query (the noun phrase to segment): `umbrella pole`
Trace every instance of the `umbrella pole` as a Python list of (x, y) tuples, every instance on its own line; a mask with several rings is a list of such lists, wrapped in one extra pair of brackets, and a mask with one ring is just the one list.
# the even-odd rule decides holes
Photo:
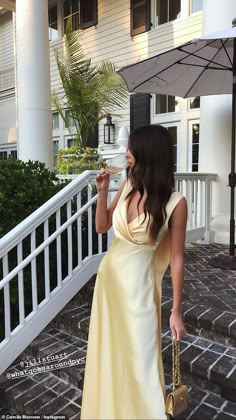
[(234, 256), (235, 250), (235, 217), (234, 212), (235, 208), (234, 203), (236, 179), (235, 168), (235, 139), (236, 131), (235, 133), (236, 113), (236, 40), (234, 37), (233, 44), (233, 79), (232, 102), (232, 130), (231, 153), (231, 172), (229, 175), (229, 185), (231, 190), (230, 209), (230, 256)]
[[(235, 244), (235, 217), (234, 213), (235, 209), (235, 189), (236, 183), (235, 164), (236, 132), (235, 128), (236, 124), (236, 37), (233, 40), (233, 76), (232, 99), (232, 128), (231, 151), (231, 172), (228, 177), (229, 181), (230, 191), (230, 250), (230, 256), (225, 256), (221, 254), (211, 258), (209, 261), (210, 264), (218, 268), (236, 270)], [(232, 23), (234, 27), (236, 25), (236, 19), (234, 19)]]

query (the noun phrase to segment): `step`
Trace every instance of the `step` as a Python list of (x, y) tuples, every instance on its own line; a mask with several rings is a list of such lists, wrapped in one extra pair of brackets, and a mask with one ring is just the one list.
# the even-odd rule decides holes
[[(49, 325), (27, 348), (24, 353), (25, 359), (32, 363), (39, 361), (43, 361), (53, 367), (53, 374), (64, 380), (72, 385), (82, 389), (83, 383), (83, 374), (85, 367), (87, 341), (82, 338), (74, 336), (58, 329), (53, 328)], [(61, 366), (62, 362), (65, 366)], [(60, 363), (59, 367), (56, 366)]]
[[(206, 247), (193, 246), (188, 248), (186, 256), (185, 271), (185, 285), (183, 297), (183, 315), (188, 333), (212, 340), (223, 345), (236, 346), (236, 307), (235, 272), (228, 270), (223, 270), (215, 268), (209, 265), (209, 259), (204, 251)], [(52, 327), (59, 329), (69, 334), (83, 338), (87, 341), (92, 299), (96, 276), (93, 276), (90, 280), (51, 323)], [(172, 287), (170, 275), (170, 271), (168, 269), (163, 280), (162, 307), (163, 327), (168, 326), (172, 305)], [(215, 252), (214, 246), (211, 250)]]
[[(189, 335), (182, 341), (183, 357), (183, 364), (187, 383), (195, 385), (204, 386), (225, 398), (236, 401), (236, 369), (234, 370), (236, 363), (236, 350), (232, 342), (234, 332), (232, 318), (224, 313), (221, 317), (215, 308), (209, 308), (199, 305), (192, 305), (187, 302), (184, 305), (184, 317)], [(75, 297), (73, 301), (67, 305), (67, 309), (58, 316), (54, 321), (60, 328), (69, 333), (71, 330), (76, 335), (81, 335), (85, 341), (87, 340), (91, 307), (91, 303), (86, 306), (80, 305), (80, 301)], [(164, 348), (163, 357), (166, 364), (171, 363), (171, 339), (168, 330), (168, 324), (170, 312), (172, 305), (171, 299), (167, 300), (164, 296), (162, 306), (164, 330), (163, 342)], [(94, 280), (90, 284), (90, 294), (93, 288)]]
[[(29, 377), (19, 377), (16, 379), (7, 378), (7, 373), (13, 374), (22, 371), (22, 360), (18, 358), (17, 362), (10, 367), (5, 374), (5, 381), (1, 375), (0, 389), (4, 392), (4, 403), (3, 414), (18, 414), (30, 416), (35, 415), (58, 415), (65, 416), (70, 420), (80, 420), (80, 415), (82, 392), (77, 388), (72, 386), (56, 376), (54, 373), (50, 372), (35, 374)], [(211, 391), (195, 385), (188, 384), (189, 396), (187, 410), (175, 419), (180, 420), (197, 420), (201, 419), (232, 420), (236, 418), (236, 404), (225, 399)], [(165, 375), (167, 394), (171, 388), (171, 369), (165, 369)], [(8, 404), (8, 409), (5, 408)]]
[[(221, 344), (236, 347), (236, 313), (223, 311), (215, 308), (204, 305), (195, 305), (184, 300), (183, 305), (183, 318), (188, 332), (201, 337), (206, 338)], [(162, 305), (163, 326), (167, 326), (168, 324), (172, 306), (172, 299), (163, 296)]]
[[(224, 420), (236, 418), (236, 403), (226, 400), (233, 397), (235, 393), (235, 388), (228, 379), (232, 379), (229, 369), (235, 356), (235, 349), (220, 345), (208, 340), (199, 338), (189, 334), (182, 342), (182, 353), (181, 357), (183, 376), (183, 382), (187, 384), (189, 389), (189, 405), (187, 410), (180, 418), (184, 420), (189, 418), (193, 419), (197, 418)], [(21, 414), (65, 414), (70, 419), (77, 420), (79, 416), (84, 374), (84, 364), (77, 366), (69, 366), (55, 370), (38, 373), (28, 377), (19, 377), (15, 379), (8, 378), (2, 385), (4, 392), (4, 399), (12, 413)], [(62, 355), (67, 356), (65, 360), (74, 360), (78, 358), (83, 358), (86, 353), (87, 341), (83, 338), (88, 324), (83, 324), (83, 316), (77, 323), (77, 336), (66, 333), (49, 325), (31, 344), (7, 371), (6, 374), (19, 372), (26, 368), (32, 368), (32, 364), (40, 360), (33, 360), (37, 357), (48, 357), (51, 364), (53, 355)], [(163, 330), (163, 358), (164, 362), (167, 388), (171, 388), (171, 338), (168, 330)], [(85, 307), (76, 296), (67, 306), (63, 312), (65, 314), (73, 310), (80, 311), (82, 305), (82, 313)], [(78, 337), (81, 331), (80, 322), (84, 326), (83, 337)], [(224, 358), (229, 362), (225, 364), (220, 363)], [(213, 363), (209, 366), (208, 356)], [(87, 313), (84, 318), (87, 319)]]
[[(188, 334), (181, 342), (181, 370), (183, 378), (187, 385), (198, 386), (204, 389), (209, 389), (223, 398), (236, 402), (236, 350), (235, 348), (216, 343), (208, 339), (198, 337)], [(168, 330), (163, 333), (162, 342), (162, 347), (163, 361), (167, 371), (171, 371), (172, 359), (172, 348), (170, 331)], [(235, 416), (236, 414), (236, 403), (235, 405)]]
[[(225, 345), (236, 346), (236, 301), (235, 278), (235, 271), (217, 268), (210, 264), (211, 258), (221, 254), (225, 256), (229, 249), (223, 245), (211, 244), (213, 245), (196, 244), (192, 243), (186, 245), (184, 260), (184, 280), (183, 307), (184, 317), (189, 333), (201, 336)], [(172, 308), (172, 287), (170, 273), (168, 269), (163, 279), (162, 306), (163, 320), (168, 322), (171, 306)]]
[[(211, 256), (215, 256), (217, 249), (217, 244), (204, 246), (189, 244), (186, 250), (185, 257), (185, 261), (183, 301), (183, 313), (188, 332), (197, 335), (201, 336), (225, 345), (236, 346), (236, 301), (235, 278), (235, 271), (216, 268), (210, 265)], [(172, 284), (169, 268), (163, 278), (162, 306), (163, 322), (168, 322), (172, 305)], [(219, 246), (219, 251), (223, 250), (222, 246)]]
[[(67, 383), (49, 371), (31, 375), (22, 375), (23, 369), (23, 361), (18, 359), (16, 363), (11, 366), (1, 377), (0, 387), (1, 393), (1, 403), (0, 416), (4, 414), (22, 414), (30, 416), (33, 415), (63, 415), (70, 420), (78, 420), (80, 417), (82, 391), (72, 385)], [(14, 375), (20, 375), (16, 377)]]
[(82, 339), (87, 340), (88, 336), (89, 325), (90, 319), (92, 300), (96, 276), (93, 276), (85, 285), (66, 306), (52, 321), (49, 325), (53, 328), (58, 329), (66, 333)]
[[(216, 343), (208, 339), (202, 338), (190, 334), (181, 341), (181, 357), (182, 367), (188, 384), (203, 385), (225, 398), (236, 401), (236, 350), (235, 348)], [(87, 342), (83, 339), (71, 336), (59, 330), (48, 328), (34, 340), (28, 348), (26, 354), (32, 360), (38, 357), (42, 358), (47, 356), (51, 358), (54, 355), (66, 354), (66, 360), (78, 360), (86, 358), (86, 352)], [(64, 368), (60, 368), (54, 372), (57, 376), (82, 389), (83, 385), (84, 362), (82, 364)], [(171, 338), (169, 330), (164, 330), (162, 339), (163, 357), (165, 364), (171, 365)]]
[[(200, 305), (189, 302), (189, 300), (184, 300), (183, 305), (183, 316), (188, 333), (212, 340), (227, 346), (236, 346), (236, 313), (231, 312), (204, 305)], [(85, 288), (85, 292), (88, 302), (81, 304), (81, 297), (79, 292), (59, 315), (54, 318), (50, 325), (55, 328), (82, 338), (87, 341), (91, 309), (92, 296), (95, 282), (95, 277), (89, 281), (88, 288)], [(169, 323), (169, 318), (171, 313), (172, 303), (172, 298), (166, 296), (167, 290), (171, 288), (169, 284), (170, 280), (167, 275), (164, 281), (168, 284), (163, 288), (162, 309), (163, 326), (167, 327)]]

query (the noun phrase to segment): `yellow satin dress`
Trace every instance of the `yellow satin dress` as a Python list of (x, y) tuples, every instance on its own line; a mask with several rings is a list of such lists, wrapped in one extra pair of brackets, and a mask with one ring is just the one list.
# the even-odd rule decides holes
[(88, 343), (82, 399), (81, 420), (106, 420), (152, 419), (161, 420), (167, 419), (165, 412), (165, 388), (161, 350), (161, 284), (164, 273), (169, 263), (169, 235), (168, 222), (171, 214), (177, 204), (183, 196), (177, 192), (173, 192), (166, 206), (167, 218), (159, 234), (155, 245), (150, 245), (148, 233), (146, 229), (146, 221), (142, 225), (143, 213), (127, 224), (127, 202), (125, 198), (131, 186), (128, 180), (113, 214), (113, 226), (115, 237), (111, 246), (99, 267), (94, 290), (89, 330)]

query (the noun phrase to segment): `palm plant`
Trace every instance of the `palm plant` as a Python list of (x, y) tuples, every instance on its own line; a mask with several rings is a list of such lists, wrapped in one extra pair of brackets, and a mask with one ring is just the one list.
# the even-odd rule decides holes
[(92, 64), (90, 59), (86, 57), (78, 39), (78, 35), (72, 31), (70, 21), (67, 28), (62, 47), (56, 49), (55, 53), (57, 65), (64, 93), (60, 97), (55, 91), (52, 95), (52, 103), (63, 119), (66, 122), (65, 110), (69, 110), (69, 114), (73, 118), (76, 130), (76, 143), (80, 146), (85, 147), (90, 132), (95, 128), (97, 123), (107, 115), (113, 113), (126, 105), (128, 96), (127, 88), (124, 81), (116, 72), (115, 65), (108, 61), (104, 61), (96, 65)]

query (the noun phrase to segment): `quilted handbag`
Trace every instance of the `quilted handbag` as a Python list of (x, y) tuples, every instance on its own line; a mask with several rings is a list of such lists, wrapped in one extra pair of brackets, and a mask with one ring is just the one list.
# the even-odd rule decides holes
[(166, 414), (170, 415), (174, 417), (186, 410), (188, 402), (188, 390), (187, 386), (181, 383), (180, 360), (180, 341), (172, 341), (172, 383), (173, 381), (172, 387), (172, 391), (167, 395), (166, 402)]

